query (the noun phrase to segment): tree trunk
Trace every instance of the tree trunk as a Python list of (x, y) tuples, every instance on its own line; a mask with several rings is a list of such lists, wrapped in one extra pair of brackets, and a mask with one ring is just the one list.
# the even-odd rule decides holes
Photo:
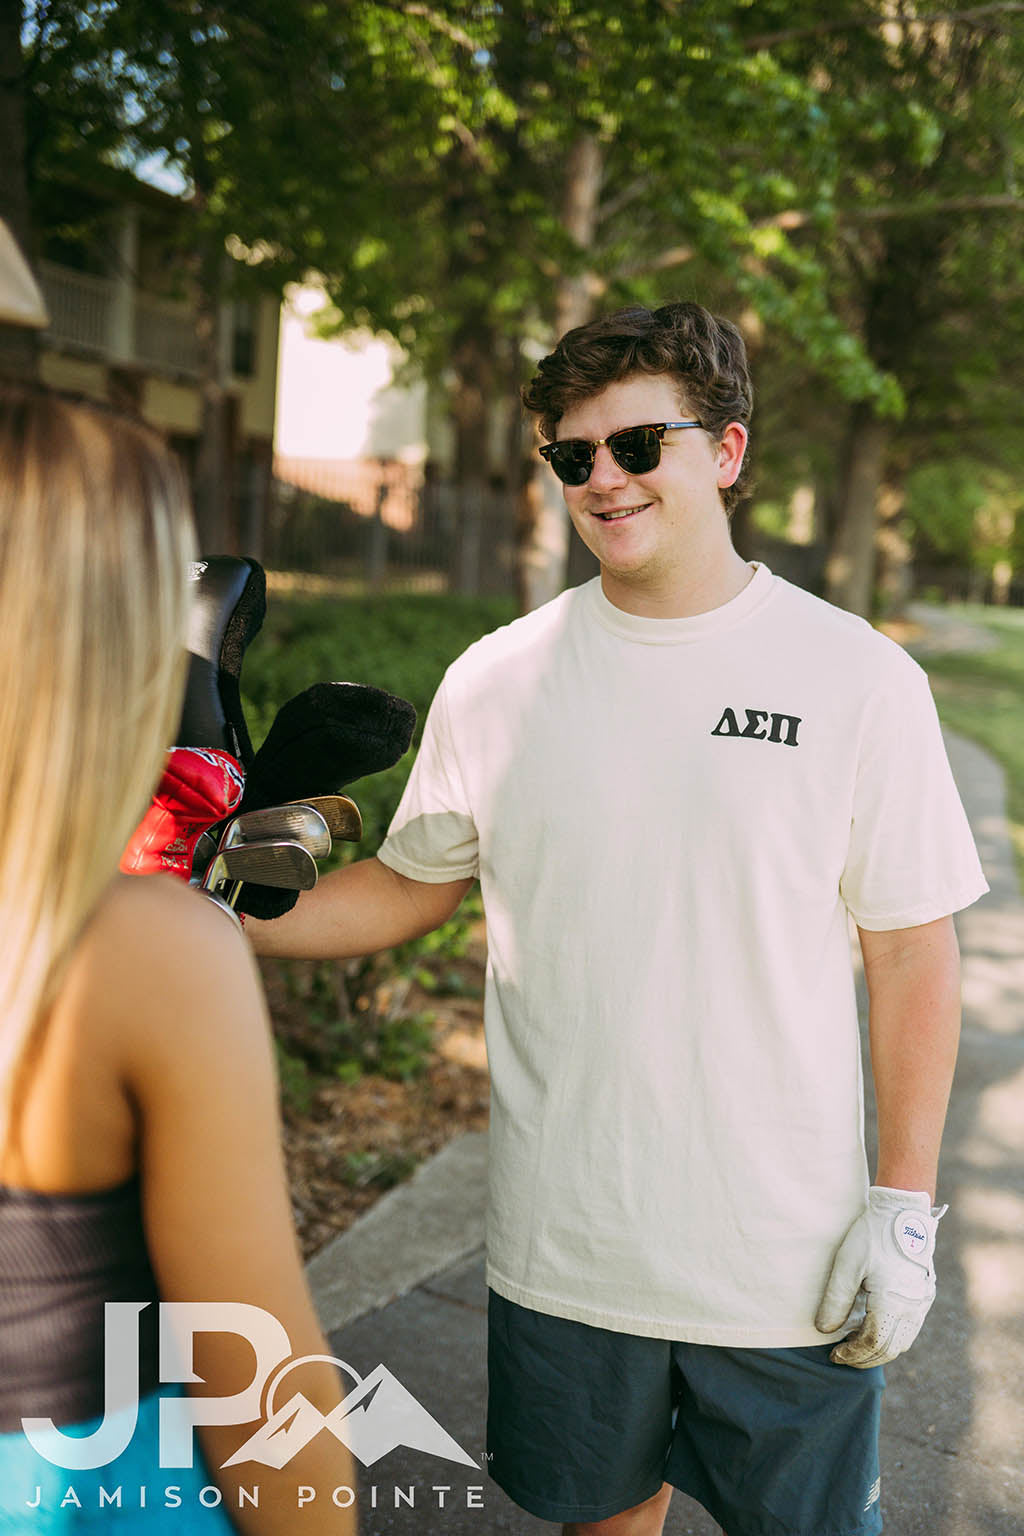
[[(568, 156), (562, 223), (581, 256), (590, 250), (595, 237), (599, 199), (602, 185), (603, 159), (601, 147), (591, 134), (581, 134), (572, 145)], [(585, 269), (563, 276), (558, 289), (556, 309), (556, 326), (558, 338), (574, 327), (584, 324), (590, 318), (593, 302), (589, 273)]]
[(880, 617), (897, 620), (904, 618), (906, 606), (912, 593), (913, 581), (911, 545), (904, 530), (903, 512), (905, 500), (903, 477), (889, 472), (880, 488), (878, 499), (878, 530), (876, 542), (878, 565), (877, 585)]
[(1009, 603), (1013, 574), (1013, 568), (1011, 562), (1005, 558), (995, 562), (992, 573), (992, 602), (997, 605), (1005, 606)]
[(452, 360), (456, 377), (451, 406), (455, 438), (455, 476), (458, 493), (457, 520), (457, 544), (453, 574), (456, 590), (469, 594), (480, 592), (484, 504), (490, 489), (491, 463), (491, 414), (495, 388), (495, 339), (490, 329), (477, 319), (471, 317), (461, 328), (455, 339)]
[[(524, 613), (554, 598), (566, 586), (570, 539), (575, 540), (559, 486), (551, 470), (539, 459), (521, 494), (519, 527), (521, 533), (518, 564), (518, 588)], [(584, 133), (572, 144), (567, 163), (562, 222), (581, 256), (590, 249), (594, 241), (603, 167), (602, 149), (594, 136)], [(558, 338), (590, 319), (594, 299), (586, 270), (564, 274), (556, 296), (556, 329)], [(595, 567), (585, 550), (572, 562), (584, 579)]]
[(228, 446), (229, 414), (224, 372), (224, 347), (222, 298), (224, 253), (218, 237), (204, 231), (195, 263), (197, 277), (196, 332), (199, 344), (201, 416), (195, 480), (195, 510), (200, 549), (204, 556), (236, 554), (229, 514), (231, 476)]
[[(30, 264), (30, 220), (27, 180), (23, 65), (21, 44), (22, 0), (0, 0), (0, 93), (0, 217), (6, 221), (20, 250)], [(34, 378), (38, 372), (38, 333), (33, 327), (0, 323), (0, 371), (21, 378)]]
[(891, 429), (889, 423), (877, 417), (870, 404), (862, 402), (852, 406), (843, 458), (840, 484), (836, 500), (836, 526), (826, 566), (826, 596), (828, 601), (864, 617), (870, 616), (872, 606), (878, 497), (882, 482), (885, 457)]

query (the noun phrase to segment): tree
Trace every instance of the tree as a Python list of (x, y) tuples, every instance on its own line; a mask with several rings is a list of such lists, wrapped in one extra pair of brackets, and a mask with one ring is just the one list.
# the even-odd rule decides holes
[[(5, 147), (0, 162), (0, 218), (4, 219), (26, 260), (31, 260), (25, 137), (24, 81), (21, 42), (21, 0), (0, 0), (0, 141)], [(34, 330), (0, 323), (0, 362), (5, 370), (22, 377), (33, 377), (37, 370), (37, 338)]]
[[(911, 5), (859, 7), (823, 22), (819, 7), (788, 3), (774, 6), (505, 6), (472, 53), (473, 68), (499, 89), (500, 119), (474, 124), (476, 229), (502, 232), (488, 259), (499, 318), (489, 336), (478, 304), (478, 355), (494, 356), (493, 331), (509, 325), (544, 348), (563, 327), (586, 318), (595, 302), (657, 302), (683, 278), (719, 295), (754, 341), (798, 348), (807, 386), (804, 407), (814, 421), (823, 394), (846, 431), (819, 472), (830, 507), (829, 595), (863, 612), (869, 608), (878, 500), (898, 506), (907, 443), (937, 427), (934, 356), (954, 356), (963, 388), (995, 347), (1007, 360), (1020, 358), (1020, 330), (1005, 323), (981, 343), (963, 332), (964, 309), (1013, 280), (992, 220), (1017, 215), (1019, 36), (1012, 30), (1020, 5), (986, 5), (954, 12)], [(534, 481), (531, 526), (541, 553), (558, 549), (559, 507), (537, 493)], [(951, 353), (948, 316), (961, 335)]]
[[(530, 365), (564, 329), (603, 307), (694, 292), (737, 320), (748, 336), (772, 433), (762, 463), (780, 471), (785, 447), (815, 476), (831, 511), (831, 595), (860, 609), (868, 605), (876, 507), (883, 483), (898, 497), (907, 445), (935, 430), (1019, 334), (1020, 298), (994, 347), (968, 335), (962, 316), (976, 296), (1020, 288), (1013, 242), (991, 233), (1019, 211), (1018, 4), (987, 4), (956, 12), (871, 0), (825, 18), (811, 0), (585, 0), (348, 0), (343, 6), (291, 0), (238, 8), (189, 0), (88, 0), (36, 0), (31, 99), (54, 127), (41, 130), (35, 161), (74, 151), (134, 156), (159, 150), (188, 179), (194, 216), (188, 254), (201, 302), (206, 407), (199, 510), (208, 529), (216, 528), (224, 436), (215, 326), (225, 282), (275, 282), (318, 270), (334, 305), (327, 323), (389, 332), (448, 397), (465, 520), (497, 473), (522, 497), (524, 602), (540, 601), (564, 581), (567, 519), (523, 431), (516, 395)], [(955, 360), (955, 387), (939, 402), (933, 357), (941, 344)], [(225, 266), (226, 240), (246, 263)], [(785, 411), (772, 401), (779, 382), (788, 388)]]
[[(197, 315), (202, 413), (195, 507), (202, 546), (213, 551), (228, 548), (229, 444), (220, 329), (224, 298), (257, 284), (279, 291), (285, 280), (301, 275), (321, 241), (317, 202), (325, 200), (347, 115), (337, 112), (338, 134), (330, 133), (335, 104), (344, 92), (340, 44), (326, 8), (312, 0), (259, 0), (243, 8), (188, 0), (94, 0), (73, 7), (63, 0), (35, 0), (26, 10), (31, 171), (37, 179), (66, 174), (69, 162), (88, 176), (90, 167), (114, 162), (132, 166), (155, 154), (183, 177), (189, 216), (183, 225), (182, 252)], [(227, 242), (255, 257), (250, 264), (228, 260)]]
[[(879, 504), (899, 510), (906, 474), (923, 453), (948, 454), (942, 439), (974, 419), (969, 435), (987, 440), (986, 454), (1005, 454), (1008, 397), (995, 381), (1020, 365), (1023, 330), (1017, 224), (1024, 202), (1016, 191), (1022, 146), (1016, 100), (1022, 60), (1018, 5), (988, 5), (952, 13), (903, 5), (882, 9), (872, 19), (810, 23), (776, 35), (775, 47), (796, 70), (816, 71), (825, 84), (832, 127), (844, 146), (834, 225), (814, 242), (829, 270), (835, 308), (877, 369), (899, 387), (894, 397), (856, 400), (847, 408), (843, 439), (836, 443), (829, 499), (831, 506), (827, 596), (863, 614), (871, 611)], [(979, 412), (979, 385), (989, 410)]]
[(523, 436), (509, 407), (527, 368), (523, 353), (547, 349), (560, 331), (589, 317), (595, 304), (657, 301), (687, 262), (729, 280), (729, 307), (740, 312), (753, 303), (802, 339), (848, 394), (884, 397), (888, 385), (830, 308), (825, 269), (812, 252), (791, 245), (785, 213), (795, 199), (825, 220), (831, 208), (838, 163), (815, 85), (748, 46), (730, 20), (736, 7), (637, 0), (456, 5), (357, 5), (349, 15), (369, 68), (359, 84), (372, 100), (403, 92), (413, 109), (363, 146), (362, 168), (379, 201), (355, 195), (362, 216), (346, 253), (332, 245), (326, 278), (338, 326), (365, 323), (395, 335), (430, 376), (449, 381), (460, 475), (467, 486), (489, 475), (487, 424), (502, 404), (513, 421), (506, 437), (511, 480), (525, 482), (526, 561), (534, 575), (526, 601), (549, 595), (564, 580), (564, 512), (558, 499), (540, 494), (539, 465), (531, 476), (522, 474)]

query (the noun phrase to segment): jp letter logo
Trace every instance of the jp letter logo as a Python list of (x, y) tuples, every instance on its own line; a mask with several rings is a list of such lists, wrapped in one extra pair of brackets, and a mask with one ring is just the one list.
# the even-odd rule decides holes
[[(256, 1369), (251, 1383), (230, 1397), (171, 1396), (160, 1402), (160, 1468), (192, 1468), (196, 1426), (246, 1424), (262, 1418), (261, 1425), (223, 1465), (254, 1462), (280, 1470), (323, 1430), (345, 1444), (365, 1467), (402, 1445), (475, 1468), (477, 1464), (382, 1364), (363, 1379), (346, 1363), (328, 1356), (292, 1358), (289, 1337), (277, 1319), (262, 1309), (245, 1303), (160, 1303), (160, 1378), (163, 1383), (202, 1383), (192, 1368), (194, 1337), (205, 1332), (233, 1333), (247, 1339), (256, 1354)], [(49, 1418), (22, 1418), (22, 1429), (35, 1451), (54, 1465), (72, 1470), (92, 1470), (116, 1460), (131, 1442), (138, 1420), (139, 1339), (137, 1319), (148, 1303), (115, 1302), (105, 1305), (105, 1408), (103, 1421), (90, 1436), (64, 1435)], [(333, 1363), (354, 1384), (326, 1416), (299, 1391), (283, 1392), (286, 1377), (301, 1365), (318, 1361)]]

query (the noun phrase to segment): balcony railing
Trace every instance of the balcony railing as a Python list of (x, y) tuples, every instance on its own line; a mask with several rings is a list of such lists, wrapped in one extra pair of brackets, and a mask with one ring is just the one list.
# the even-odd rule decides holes
[(137, 361), (157, 369), (167, 368), (179, 373), (198, 374), (200, 366), (199, 349), (191, 313), (187, 305), (140, 294), (135, 297), (135, 357)]
[(116, 286), (111, 280), (76, 272), (48, 262), (39, 262), (39, 278), (50, 317), (49, 338), (56, 345), (68, 345), (106, 353), (110, 351), (113, 337), (113, 314)]
[(46, 336), (55, 347), (92, 353), (112, 361), (139, 364), (156, 371), (193, 376), (199, 373), (199, 353), (189, 306), (138, 292), (112, 279), (93, 276), (45, 261), (39, 263), (38, 274), (52, 322)]

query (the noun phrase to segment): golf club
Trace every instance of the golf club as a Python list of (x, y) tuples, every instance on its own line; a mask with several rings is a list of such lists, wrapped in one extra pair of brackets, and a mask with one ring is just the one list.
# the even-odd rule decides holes
[(332, 839), (327, 820), (318, 809), (305, 802), (297, 802), (283, 805), (267, 807), (237, 815), (224, 824), (217, 850), (260, 841), (287, 841), (301, 844), (315, 859), (325, 858), (331, 853)]
[(232, 909), (237, 899), (239, 887), (243, 882), (293, 891), (313, 889), (318, 879), (316, 861), (306, 848), (295, 842), (266, 840), (261, 842), (242, 843), (218, 851), (205, 873), (200, 888), (205, 894), (211, 894), (222, 904)]
[(332, 838), (326, 818), (314, 807), (303, 801), (285, 805), (268, 807), (234, 816), (207, 829), (198, 840), (193, 856), (191, 884), (200, 884), (211, 861), (220, 849), (254, 841), (281, 840), (301, 843), (316, 859), (328, 857), (332, 847)]
[(363, 830), (361, 814), (357, 805), (351, 798), (340, 794), (326, 794), (297, 800), (287, 803), (312, 807), (325, 819), (332, 840), (359, 842)]

